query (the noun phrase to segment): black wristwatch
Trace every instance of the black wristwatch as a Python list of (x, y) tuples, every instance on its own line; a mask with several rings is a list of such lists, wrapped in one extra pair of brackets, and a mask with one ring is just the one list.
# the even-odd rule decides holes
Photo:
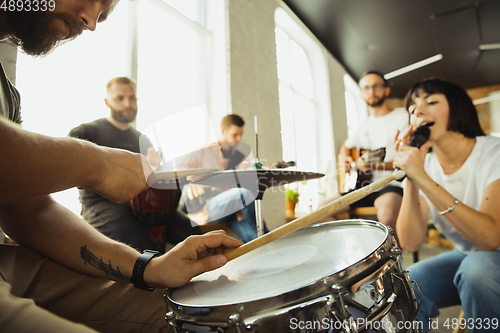
[(138, 258), (134, 266), (131, 280), (136, 288), (153, 292), (154, 288), (147, 285), (144, 280), (144, 273), (146, 266), (152, 258), (161, 254), (157, 251), (149, 250), (144, 250), (142, 255)]

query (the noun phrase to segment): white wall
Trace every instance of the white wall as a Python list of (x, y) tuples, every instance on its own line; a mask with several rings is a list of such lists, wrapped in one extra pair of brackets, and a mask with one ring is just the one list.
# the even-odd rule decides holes
[[(241, 115), (247, 122), (246, 130), (243, 141), (255, 149), (254, 128), (253, 124), (254, 114), (258, 119), (259, 145), (259, 157), (274, 163), (281, 158), (282, 152), (280, 129), (280, 120), (276, 58), (274, 11), (280, 6), (287, 8), (283, 1), (273, 0), (226, 0), (229, 32), (228, 49), (230, 97), (231, 112)], [(343, 75), (347, 73), (343, 67), (327, 52), (325, 48), (321, 47), (327, 59), (329, 84), (331, 121), (335, 151), (338, 150), (347, 137)], [(271, 230), (285, 223), (284, 194), (277, 189), (266, 191), (263, 202), (264, 218)], [(337, 185), (335, 176), (327, 182), (332, 191), (337, 192)], [(324, 157), (320, 158), (329, 160), (335, 165), (335, 156)], [(331, 151), (332, 155), (338, 154)]]
[[(229, 39), (228, 43), (229, 51), (229, 74), (231, 101), (231, 112), (241, 115), (246, 121), (245, 133), (242, 141), (249, 144), (255, 153), (254, 115), (257, 116), (259, 140), (259, 158), (267, 160), (272, 163), (281, 159), (282, 151), (280, 128), (280, 121), (276, 59), (274, 11), (278, 5), (277, 1), (258, 0), (232, 1), (227, 0)], [(276, 188), (266, 190), (262, 206), (264, 219), (271, 230), (285, 223), (285, 203), (283, 193)]]

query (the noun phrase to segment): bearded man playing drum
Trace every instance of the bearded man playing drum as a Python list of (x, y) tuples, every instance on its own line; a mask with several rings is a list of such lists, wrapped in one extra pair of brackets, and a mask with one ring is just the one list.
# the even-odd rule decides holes
[[(54, 138), (25, 131), (21, 128), (20, 97), (0, 66), (0, 135), (2, 160), (0, 167), (0, 226), (19, 246), (0, 245), (0, 325), (2, 332), (125, 332), (138, 331), (159, 332), (167, 330), (164, 314), (163, 290), (145, 291), (150, 286), (161, 288), (180, 286), (202, 272), (220, 267), (228, 260), (222, 253), (226, 250), (243, 244), (220, 232), (190, 237), (165, 255), (153, 258), (154, 253), (141, 254), (133, 248), (105, 237), (80, 218), (52, 200), (49, 194), (76, 186), (88, 188), (115, 202), (126, 202), (148, 187), (146, 180), (153, 170), (144, 156), (126, 151), (108, 148), (72, 138)], [(117, 3), (113, 0), (86, 1), (74, 0), (57, 0), (53, 11), (0, 11), (0, 39), (11, 37), (30, 55), (45, 55), (62, 41), (74, 38), (85, 29), (94, 31), (97, 23), (105, 20)]]

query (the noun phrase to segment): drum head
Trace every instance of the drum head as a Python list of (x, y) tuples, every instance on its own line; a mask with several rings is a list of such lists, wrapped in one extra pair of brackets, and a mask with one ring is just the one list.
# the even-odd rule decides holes
[(170, 297), (175, 303), (187, 306), (217, 306), (235, 304), (276, 296), (301, 288), (350, 267), (368, 256), (381, 246), (388, 236), (387, 229), (378, 222), (352, 221), (331, 222), (299, 230), (233, 260), (221, 268), (214, 271), (203, 273), (184, 286), (173, 290)]

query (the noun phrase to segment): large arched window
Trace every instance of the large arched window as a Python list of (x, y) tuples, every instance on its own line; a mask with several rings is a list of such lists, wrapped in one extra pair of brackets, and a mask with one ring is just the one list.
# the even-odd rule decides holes
[(297, 167), (317, 171), (317, 153), (315, 131), (316, 133), (316, 116), (314, 94), (314, 86), (308, 59), (303, 48), (287, 35), (281, 28), (277, 27), (276, 32), (277, 58), (279, 85), (279, 94), (283, 151), (283, 158), (286, 160), (293, 160), (297, 162)]
[[(211, 119), (210, 111), (215, 108), (216, 118), (226, 114), (225, 81), (214, 83), (216, 77), (225, 77), (225, 72), (219, 73), (209, 72), (207, 68), (225, 68), (213, 63), (225, 61), (224, 43), (219, 41), (218, 48), (209, 47), (211, 41), (224, 35), (224, 0), (121, 0), (106, 22), (98, 24), (96, 32), (87, 31), (75, 40), (61, 46), (51, 54), (43, 58), (34, 58), (18, 53), (16, 83), (22, 97), (22, 111), (25, 129), (52, 136), (66, 136), (71, 129), (83, 123), (107, 116), (109, 112), (104, 103), (106, 82), (115, 76), (129, 76), (138, 82), (138, 105), (137, 130), (144, 131), (154, 123), (185, 109), (202, 108)], [(188, 112), (186, 119), (175, 119), (180, 123), (173, 129), (179, 131), (178, 140), (182, 140), (181, 134), (189, 138), (187, 129), (196, 130), (196, 136), (210, 133), (207, 119), (199, 120), (205, 128), (201, 132), (193, 124), (192, 113)], [(53, 195), (55, 199), (76, 213), (80, 210), (76, 189)], [(220, 90), (208, 89), (207, 86), (215, 86)], [(213, 26), (223, 30), (214, 33)]]
[[(333, 142), (329, 106), (329, 88), (326, 63), (323, 51), (310, 32), (281, 7), (275, 11), (277, 62), (279, 89), (279, 95), (283, 157), (285, 161), (292, 160), (296, 162), (298, 170), (323, 172), (327, 168), (326, 164), (331, 163)], [(301, 195), (299, 202), (299, 211), (306, 212), (318, 206), (318, 181), (311, 181), (306, 184), (293, 184), (289, 187), (298, 187)]]
[(348, 135), (350, 136), (354, 134), (358, 127), (368, 116), (367, 109), (367, 105), (361, 96), (361, 91), (358, 85), (349, 75), (345, 74), (344, 77), (345, 97), (346, 103), (346, 111), (348, 130)]

